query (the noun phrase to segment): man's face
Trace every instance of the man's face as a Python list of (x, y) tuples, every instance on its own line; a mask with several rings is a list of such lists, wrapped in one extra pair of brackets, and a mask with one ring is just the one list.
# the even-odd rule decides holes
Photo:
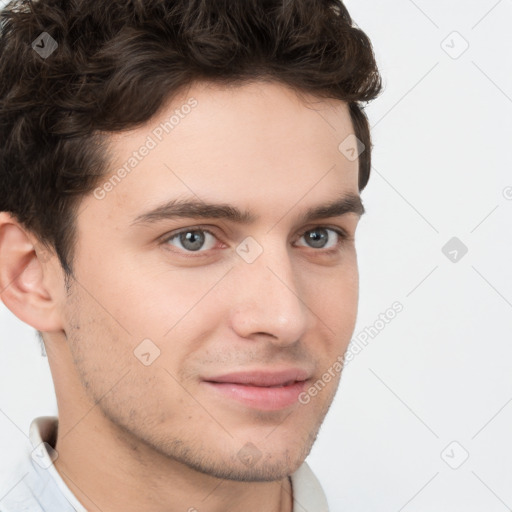
[[(111, 136), (112, 167), (99, 189), (81, 202), (77, 221), (78, 239), (71, 292), (63, 314), (64, 329), (77, 373), (91, 400), (118, 431), (171, 459), (217, 477), (241, 480), (277, 480), (296, 470), (309, 452), (335, 394), (340, 375), (331, 368), (346, 349), (354, 329), (358, 297), (358, 273), (354, 237), (359, 215), (354, 213), (303, 220), (306, 211), (338, 201), (348, 194), (358, 195), (358, 162), (346, 158), (337, 146), (353, 132), (347, 105), (339, 101), (319, 101), (306, 105), (284, 86), (262, 82), (229, 89), (197, 83), (141, 128)], [(151, 216), (144, 220), (141, 215), (173, 200), (220, 204), (253, 214), (252, 223), (212, 215), (204, 218)], [(281, 381), (307, 378), (307, 382), (276, 388), (262, 387), (264, 374), (291, 369), (293, 374), (275, 377)], [(136, 152), (137, 164), (111, 186), (105, 184)], [(305, 405), (296, 398), (323, 377), (324, 386)], [(225, 377), (239, 384), (209, 382), (229, 374), (255, 372), (251, 377)], [(168, 134), (157, 127), (179, 111)], [(192, 96), (197, 102), (190, 108), (182, 108)], [(66, 393), (64, 382), (55, 382), (61, 394)], [(337, 230), (347, 233), (345, 241)]]

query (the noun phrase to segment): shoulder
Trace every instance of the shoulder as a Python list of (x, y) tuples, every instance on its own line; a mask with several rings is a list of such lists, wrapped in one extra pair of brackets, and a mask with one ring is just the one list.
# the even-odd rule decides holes
[(45, 512), (39, 505), (37, 501), (30, 495), (25, 494), (22, 492), (18, 493), (11, 493), (0, 502), (0, 512)]
[(20, 448), (15, 458), (0, 471), (0, 512), (45, 512), (49, 510), (62, 512), (69, 509), (59, 508), (59, 503), (55, 502), (57, 506), (53, 507), (54, 501), (54, 491), (51, 484), (51, 476), (49, 471), (38, 463), (34, 455), (34, 449), (44, 441), (51, 440), (57, 425), (57, 417), (51, 417), (39, 417), (32, 420), (29, 430), (29, 437)]
[(34, 473), (26, 456), (25, 459), (20, 461), (11, 468), (10, 475), (0, 486), (0, 512), (45, 512), (41, 507), (34, 495), (33, 490), (30, 486), (30, 478)]

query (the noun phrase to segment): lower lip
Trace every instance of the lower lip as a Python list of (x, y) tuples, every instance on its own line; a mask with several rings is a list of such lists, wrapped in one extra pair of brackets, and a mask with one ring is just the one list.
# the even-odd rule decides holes
[(262, 410), (270, 411), (274, 411), (286, 408), (298, 402), (298, 398), (305, 388), (307, 381), (296, 382), (290, 385), (281, 387), (262, 387), (230, 383), (223, 383), (204, 381), (210, 388), (226, 397), (242, 403), (248, 406)]

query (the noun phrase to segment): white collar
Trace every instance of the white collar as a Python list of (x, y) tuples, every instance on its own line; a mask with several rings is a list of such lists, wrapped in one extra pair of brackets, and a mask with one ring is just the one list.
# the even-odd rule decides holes
[(32, 478), (33, 484), (38, 487), (35, 489), (31, 489), (34, 495), (44, 510), (62, 510), (68, 512), (70, 504), (76, 512), (87, 512), (86, 508), (82, 505), (63, 480), (54, 465), (47, 448), (46, 443), (50, 444), (50, 441), (55, 438), (58, 425), (58, 418), (54, 416), (43, 416), (34, 419), (30, 426), (29, 437), (34, 449), (31, 454), (32, 460), (32, 465), (36, 471), (38, 479)]

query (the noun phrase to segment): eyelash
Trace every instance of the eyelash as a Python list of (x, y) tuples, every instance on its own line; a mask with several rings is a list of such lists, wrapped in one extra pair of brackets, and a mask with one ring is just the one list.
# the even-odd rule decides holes
[[(339, 237), (339, 241), (334, 248), (324, 250), (320, 248), (317, 249), (310, 247), (313, 251), (329, 256), (339, 252), (341, 248), (350, 238), (347, 232), (341, 228), (337, 227), (336, 228), (328, 226), (319, 225), (302, 230), (298, 235), (299, 239), (303, 237), (306, 233), (320, 229), (323, 229), (335, 232)], [(162, 241), (162, 244), (166, 245), (167, 243), (176, 238), (182, 233), (193, 232), (203, 232), (208, 233), (216, 239), (218, 239), (216, 235), (209, 229), (203, 226), (192, 226), (194, 227), (185, 228), (167, 235)], [(176, 248), (167, 249), (174, 253), (182, 254), (186, 254), (186, 257), (200, 257), (205, 255), (210, 250), (189, 251)]]

